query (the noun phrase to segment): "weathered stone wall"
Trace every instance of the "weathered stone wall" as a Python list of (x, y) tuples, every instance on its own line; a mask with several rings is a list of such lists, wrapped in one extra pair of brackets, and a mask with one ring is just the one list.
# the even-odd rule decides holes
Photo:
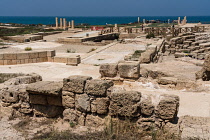
[(51, 58), (55, 56), (55, 51), (30, 51), (26, 52), (10, 53), (0, 53), (0, 65), (11, 65), (22, 64), (31, 63), (48, 62), (46, 61), (53, 59)]
[(114, 77), (118, 76), (122, 78), (131, 79), (138, 79), (140, 75), (140, 63), (137, 61), (122, 61), (118, 63), (105, 64), (101, 64), (100, 66), (100, 70), (99, 71), (101, 75), (101, 77)]
[(40, 76), (34, 74), (32, 75), (18, 77), (5, 82), (2, 86), (5, 87), (0, 89), (1, 101), (2, 106), (10, 106), (19, 112), (25, 114), (29, 114), (37, 116), (52, 117), (62, 116), (65, 121), (76, 124), (96, 127), (105, 125), (106, 119), (107, 117), (120, 118), (118, 119), (127, 118), (136, 122), (138, 126), (142, 128), (149, 127), (154, 124), (160, 127), (169, 122), (174, 122), (177, 116), (179, 104), (179, 97), (172, 95), (154, 95), (155, 97), (135, 91), (125, 91), (116, 89), (112, 81), (104, 80), (92, 79), (92, 77), (86, 76), (71, 76), (62, 80), (64, 82), (42, 81)]
[(66, 57), (60, 57), (56, 56), (55, 57), (56, 53), (53, 49), (52, 51), (29, 51), (25, 52), (11, 53), (0, 53), (0, 65), (14, 65), (21, 64), (34, 63), (47, 62), (51, 62), (66, 63), (68, 65), (77, 66), (81, 61), (81, 59), (79, 55), (70, 56)]

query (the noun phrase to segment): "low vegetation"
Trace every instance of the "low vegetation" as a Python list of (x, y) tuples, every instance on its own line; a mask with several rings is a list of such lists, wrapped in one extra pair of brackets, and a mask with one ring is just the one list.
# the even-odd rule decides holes
[(146, 36), (147, 39), (154, 38), (155, 38), (155, 35), (152, 33), (148, 34)]
[(57, 31), (59, 30), (50, 29), (46, 29), (38, 27), (28, 26), (27, 27), (17, 28), (0, 28), (0, 38), (5, 39), (1, 37), (9, 36), (13, 36), (17, 35), (28, 34), (42, 32), (48, 32)]
[(32, 48), (31, 47), (27, 47), (26, 46), (25, 51), (32, 51)]
[(143, 139), (160, 140), (177, 140), (180, 138), (170, 133), (169, 132), (162, 129), (160, 129), (158, 130), (151, 127), (151, 129), (147, 131), (143, 131), (138, 128), (135, 123), (132, 122), (127, 120), (122, 120), (120, 121), (111, 121), (108, 126), (103, 130), (105, 131), (100, 131), (90, 132), (90, 131), (83, 133), (75, 133), (69, 130), (67, 131), (61, 132), (55, 131), (38, 136), (33, 139), (34, 140), (79, 140), (83, 139), (88, 140), (139, 140)]

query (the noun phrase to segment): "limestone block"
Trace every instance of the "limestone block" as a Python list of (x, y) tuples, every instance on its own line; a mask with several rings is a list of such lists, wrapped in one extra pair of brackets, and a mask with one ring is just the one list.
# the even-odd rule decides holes
[(17, 59), (29, 59), (29, 54), (27, 53), (17, 53)]
[(141, 130), (146, 131), (152, 131), (150, 130), (154, 127), (154, 123), (156, 121), (152, 118), (141, 118), (135, 123), (137, 123), (137, 127)]
[(74, 108), (75, 106), (75, 99), (73, 97), (66, 95), (67, 96), (62, 96), (62, 105), (66, 108)]
[(93, 80), (87, 80), (85, 87), (85, 93), (90, 94), (88, 95), (101, 96), (106, 96), (107, 94), (107, 89), (114, 85), (112, 81), (101, 80), (95, 79)]
[(39, 75), (35, 74), (28, 74), (30, 75), (20, 76), (13, 78), (10, 79), (5, 82), (4, 81), (4, 85), (13, 85), (28, 84), (35, 83), (35, 82), (43, 80), (41, 79), (43, 78)]
[(76, 109), (82, 112), (90, 112), (90, 99), (88, 95), (86, 94), (80, 94), (82, 95), (77, 94), (75, 98), (75, 103)]
[(104, 126), (105, 120), (106, 119), (99, 118), (101, 117), (91, 115), (87, 115), (86, 117), (85, 126), (95, 127), (96, 128), (102, 126)]
[(37, 63), (37, 59), (32, 59), (32, 63)]
[(33, 59), (28, 59), (28, 63), (33, 63)]
[(152, 103), (151, 97), (146, 98), (145, 100), (141, 101), (140, 105), (141, 107), (141, 113), (144, 115), (148, 116), (152, 116), (152, 115), (154, 112), (155, 107)]
[(0, 60), (0, 65), (4, 65), (4, 60)]
[(0, 91), (1, 95), (1, 100), (4, 102), (11, 103), (15, 103), (19, 101), (19, 96), (18, 98), (19, 93), (20, 92), (16, 91), (16, 89), (12, 87), (13, 88), (10, 88), (7, 90)]
[(66, 57), (59, 57), (55, 56), (54, 58), (54, 62), (61, 63), (67, 63), (68, 61)]
[(25, 60), (23, 59), (24, 60), (20, 60), (21, 64), (25, 64)]
[(130, 61), (123, 63), (119, 63), (118, 66), (118, 70), (121, 78), (126, 78), (135, 79), (139, 78), (140, 74), (140, 66), (139, 62), (131, 62)]
[(78, 93), (83, 93), (84, 91), (85, 85), (87, 80), (91, 80), (92, 78), (93, 77), (85, 76), (73, 75), (75, 76), (71, 76), (69, 77), (64, 79), (63, 82), (63, 89), (64, 91), (68, 91)]
[(47, 51), (41, 51), (43, 52), (38, 52), (38, 57), (40, 58), (47, 57)]
[(175, 95), (161, 95), (160, 97), (160, 101), (157, 107), (156, 113), (157, 117), (158, 117), (164, 120), (174, 121), (174, 120), (177, 116), (179, 105), (179, 97)]
[(47, 57), (47, 61), (50, 62), (54, 62), (54, 57)]
[(32, 105), (33, 111), (35, 116), (40, 116), (52, 118), (56, 117), (60, 115), (62, 115), (64, 109), (63, 108), (63, 107), (58, 106), (42, 105)]
[(56, 55), (56, 51), (54, 50), (49, 50), (51, 51), (47, 51), (47, 57), (54, 57)]
[(100, 67), (99, 71), (102, 77), (113, 77), (117, 76), (117, 72), (118, 64), (116, 63), (109, 64), (111, 63), (107, 64), (109, 63), (105, 64), (101, 64)]
[(17, 60), (17, 64), (21, 64), (21, 60)]
[(76, 56), (76, 57), (67, 58), (67, 65), (77, 66), (81, 61), (81, 60), (80, 56)]
[(85, 119), (85, 118), (84, 114), (76, 110), (72, 109), (65, 109), (63, 112), (63, 116), (65, 121), (68, 121), (72, 123), (77, 124), (84, 126), (85, 124), (84, 125)]
[(30, 84), (26, 87), (26, 91), (30, 93), (31, 94), (35, 94), (48, 95), (57, 96), (61, 96), (62, 92), (62, 86), (63, 86), (62, 82), (45, 81), (44, 81), (40, 81), (35, 83)]
[(38, 52), (28, 52), (29, 58), (30, 59), (38, 58)]
[(60, 96), (47, 96), (47, 101), (49, 105), (62, 106), (62, 97)]
[(140, 92), (132, 91), (118, 91), (116, 92), (112, 92), (109, 98), (110, 98), (109, 114), (112, 116), (117, 116), (117, 115), (121, 116), (134, 117), (140, 116), (140, 104), (141, 94)]
[(24, 62), (25, 60), (25, 64), (29, 63), (29, 59), (25, 59)]
[(167, 85), (168, 84), (172, 84), (176, 85), (177, 83), (177, 78), (171, 77), (160, 77), (158, 80), (158, 84)]
[(47, 101), (47, 96), (45, 95), (39, 95), (33, 94), (29, 94), (29, 99), (31, 104), (36, 104), (43, 105), (47, 105), (48, 104)]
[(4, 54), (2, 53), (0, 53), (0, 60), (3, 60), (4, 58)]
[(203, 64), (203, 68), (208, 71), (210, 71), (210, 55), (208, 55), (210, 54), (206, 55), (205, 60)]
[(17, 54), (15, 53), (5, 53), (4, 55), (3, 53), (4, 60), (16, 60), (17, 58)]
[(96, 101), (96, 105), (97, 111), (95, 111), (99, 114), (107, 114), (108, 110), (109, 103), (109, 99), (107, 98), (97, 98)]

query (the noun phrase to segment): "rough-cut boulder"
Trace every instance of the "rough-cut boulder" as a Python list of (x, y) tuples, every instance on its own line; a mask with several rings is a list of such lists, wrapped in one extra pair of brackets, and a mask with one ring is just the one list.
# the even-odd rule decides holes
[(175, 95), (161, 95), (160, 97), (160, 101), (158, 105), (157, 106), (156, 115), (160, 118), (164, 120), (167, 120), (174, 121), (174, 120), (176, 117), (178, 112), (179, 102), (179, 97)]
[(136, 123), (138, 128), (143, 131), (148, 131), (152, 129), (154, 129), (154, 122), (155, 122), (154, 118), (140, 118)]
[(177, 78), (171, 77), (160, 77), (158, 80), (158, 84), (164, 85), (171, 84), (176, 85), (177, 83)]
[(105, 121), (105, 119), (103, 119), (100, 117), (91, 115), (87, 115), (86, 118), (85, 125), (88, 126), (92, 127), (96, 127), (96, 128), (104, 125)]
[(63, 107), (58, 106), (46, 105), (32, 105), (34, 114), (37, 116), (52, 117), (56, 117), (60, 115), (62, 115), (63, 111)]
[(82, 76), (74, 75), (76, 76), (71, 76), (67, 78), (66, 77), (63, 81), (63, 89), (64, 91), (68, 91), (76, 93), (82, 93), (84, 92), (84, 88), (87, 80), (91, 80), (92, 78), (93, 77), (86, 76)]
[(84, 126), (85, 124), (84, 125), (85, 121), (85, 117), (84, 114), (79, 111), (72, 109), (65, 109), (63, 112), (63, 116), (65, 121), (69, 121), (70, 123), (77, 124)]
[(123, 116), (132, 117), (136, 117), (140, 115), (140, 104), (141, 94), (140, 92), (132, 91), (117, 91), (119, 92), (115, 92), (111, 93), (110, 98), (109, 114), (112, 116), (118, 116), (116, 115)]
[(63, 91), (62, 92), (62, 96), (63, 94), (62, 99), (62, 103), (65, 108), (74, 108), (75, 106), (75, 94), (73, 92)]
[(141, 114), (148, 116), (151, 116), (154, 112), (155, 107), (152, 103), (151, 97), (149, 97), (141, 101), (140, 105), (141, 107)]
[(23, 76), (19, 76), (8, 80), (5, 82), (3, 83), (6, 85), (14, 85), (27, 84), (36, 83), (34, 82), (42, 81), (42, 77), (40, 75), (34, 74), (30, 74)]
[(29, 92), (31, 94), (35, 94), (48, 95), (57, 96), (61, 96), (63, 83), (61, 82), (45, 81), (42, 81), (38, 82), (31, 84), (26, 87), (27, 92)]
[(89, 94), (87, 95), (100, 96), (106, 96), (107, 94), (107, 89), (111, 87), (112, 85), (113, 87), (113, 82), (111, 81), (103, 80), (99, 80), (95, 79), (93, 80), (88, 80), (85, 86), (85, 93)]
[(117, 70), (118, 64), (116, 63), (110, 63), (112, 64), (108, 63), (110, 64), (101, 64), (100, 67), (99, 71), (101, 75), (101, 77), (113, 77), (117, 76)]
[(148, 63), (156, 61), (154, 59), (154, 58), (157, 52), (157, 46), (156, 45), (153, 45), (149, 46), (149, 47), (145, 52), (141, 54), (140, 59), (140, 63)]
[(118, 68), (120, 76), (120, 77), (125, 78), (138, 79), (140, 75), (140, 66), (139, 62), (128, 61), (126, 62), (122, 62), (118, 64)]
[(96, 98), (96, 100), (94, 100), (91, 104), (91, 112), (99, 114), (107, 114), (108, 113), (109, 99), (107, 98)]
[(80, 94), (82, 95), (77, 94), (75, 98), (75, 103), (76, 109), (82, 112), (90, 112), (90, 97), (86, 94)]

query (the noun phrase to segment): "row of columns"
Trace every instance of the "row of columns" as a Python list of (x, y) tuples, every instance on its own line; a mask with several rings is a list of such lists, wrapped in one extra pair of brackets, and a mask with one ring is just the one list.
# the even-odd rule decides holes
[(182, 21), (181, 20), (179, 16), (178, 18), (178, 25), (183, 25), (187, 24), (187, 18), (186, 15)]
[(68, 28), (72, 27), (70, 28), (74, 29), (75, 24), (74, 26), (74, 20), (72, 20), (71, 22), (69, 21), (67, 26), (67, 23), (66, 18), (60, 18), (60, 26), (59, 28), (58, 17), (55, 18), (56, 22), (56, 28), (66, 29), (68, 25)]

